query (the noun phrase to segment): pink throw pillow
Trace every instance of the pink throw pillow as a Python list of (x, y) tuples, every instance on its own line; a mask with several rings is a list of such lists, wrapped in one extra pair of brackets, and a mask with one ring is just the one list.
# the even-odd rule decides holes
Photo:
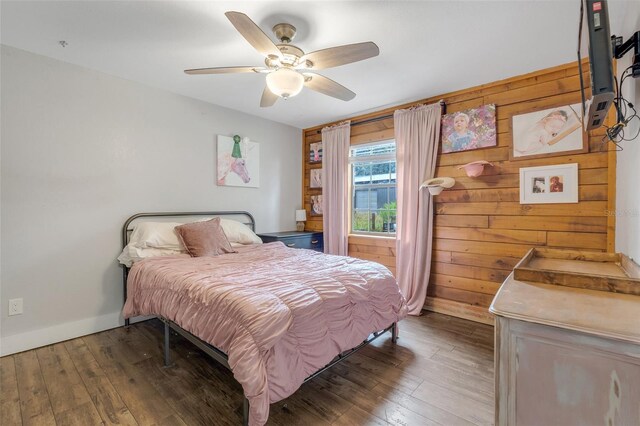
[(176, 232), (186, 250), (192, 257), (215, 256), (226, 253), (237, 253), (231, 246), (220, 224), (220, 218), (218, 217), (207, 221), (190, 223), (174, 227)]

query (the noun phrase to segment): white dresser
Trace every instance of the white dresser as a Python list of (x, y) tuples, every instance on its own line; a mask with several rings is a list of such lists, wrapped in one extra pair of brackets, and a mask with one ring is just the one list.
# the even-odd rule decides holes
[(511, 273), (497, 294), (489, 310), (496, 315), (495, 340), (496, 386), (496, 425), (522, 426), (527, 425), (551, 426), (556, 425), (640, 425), (640, 296), (521, 281), (515, 280)]

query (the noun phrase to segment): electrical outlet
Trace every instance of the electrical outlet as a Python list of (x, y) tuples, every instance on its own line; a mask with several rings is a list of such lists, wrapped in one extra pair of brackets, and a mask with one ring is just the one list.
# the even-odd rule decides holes
[(9, 316), (22, 314), (23, 312), (23, 300), (22, 298), (19, 298), (15, 299), (10, 299), (9, 302), (9, 310), (8, 314)]

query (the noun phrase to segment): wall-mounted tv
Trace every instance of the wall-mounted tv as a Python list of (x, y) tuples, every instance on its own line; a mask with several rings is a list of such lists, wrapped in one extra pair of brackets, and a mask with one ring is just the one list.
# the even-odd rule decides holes
[(614, 78), (612, 44), (609, 25), (608, 6), (606, 0), (585, 0), (586, 15), (588, 30), (589, 59), (590, 63), (591, 87), (592, 96), (585, 107), (584, 126), (587, 130), (598, 128), (603, 124), (606, 116), (614, 100)]

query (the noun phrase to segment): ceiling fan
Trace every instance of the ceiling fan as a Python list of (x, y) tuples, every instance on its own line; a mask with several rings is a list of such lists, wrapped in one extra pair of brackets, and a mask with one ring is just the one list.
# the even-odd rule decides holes
[(263, 92), (260, 107), (271, 107), (279, 97), (286, 99), (298, 95), (304, 86), (314, 91), (346, 101), (353, 99), (356, 94), (338, 83), (313, 71), (335, 67), (367, 59), (379, 55), (379, 48), (374, 42), (366, 42), (340, 46), (319, 50), (305, 54), (299, 47), (290, 44), (296, 33), (296, 29), (292, 24), (281, 23), (274, 26), (272, 30), (281, 43), (276, 45), (246, 14), (231, 11), (224, 13), (236, 29), (255, 49), (265, 57), (265, 67), (240, 66), (193, 69), (184, 70), (186, 74), (193, 75), (238, 73), (266, 73), (266, 86)]

